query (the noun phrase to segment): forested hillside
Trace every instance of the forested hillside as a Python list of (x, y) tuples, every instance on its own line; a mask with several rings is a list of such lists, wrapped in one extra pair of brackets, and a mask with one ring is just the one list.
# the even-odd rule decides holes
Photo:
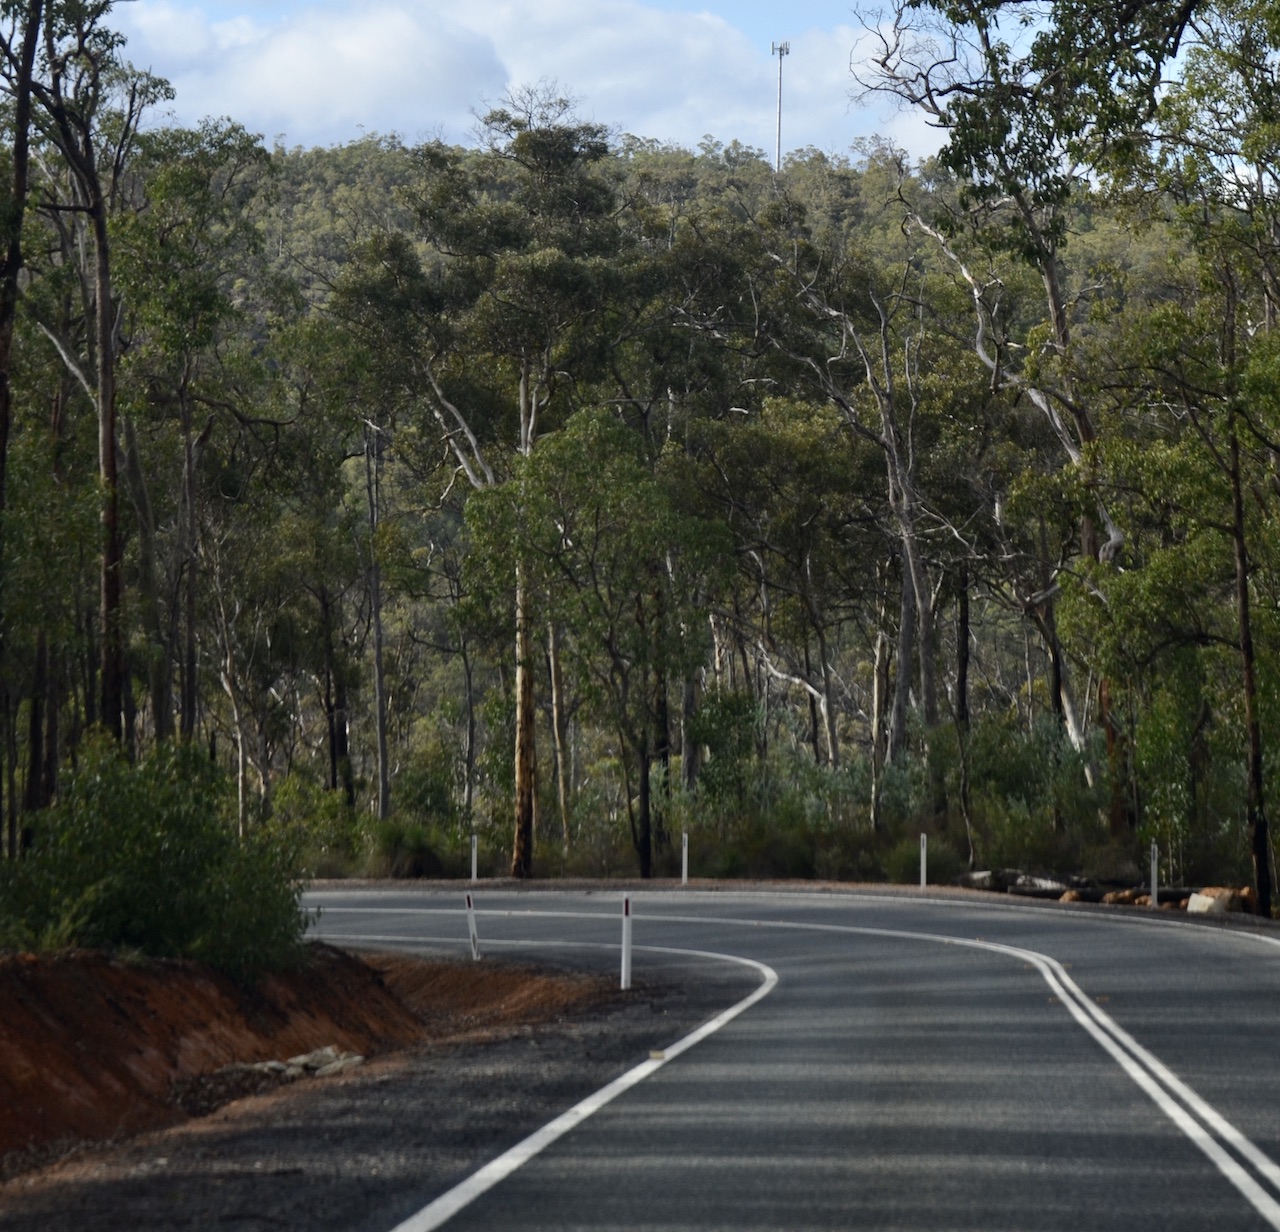
[(1043, 3), (919, 3), (879, 29), (880, 67), (862, 84), (929, 112), (948, 143), (920, 164), (883, 142), (848, 152), (792, 151), (777, 174), (763, 151), (709, 137), (694, 151), (608, 130), (546, 88), (519, 89), (485, 116), (474, 148), (370, 136), (337, 149), (270, 149), (230, 118), (183, 130), (164, 123), (166, 84), (130, 67), (107, 5), (30, 0), (6, 9), (0, 279), (0, 752), (7, 860), (39, 844), (95, 726), (142, 764), (172, 742), (197, 748), (236, 784), (235, 834), (291, 836), (312, 872), (460, 873), (474, 831), (489, 873), (670, 874), (685, 829), (702, 874), (866, 878), (914, 876), (920, 830), (929, 831), (937, 879), (980, 865), (1123, 880), (1155, 839), (1168, 882), (1250, 878), (1267, 913), (1274, 876), (1266, 812), (1280, 753), (1280, 17), (1270, 4)]

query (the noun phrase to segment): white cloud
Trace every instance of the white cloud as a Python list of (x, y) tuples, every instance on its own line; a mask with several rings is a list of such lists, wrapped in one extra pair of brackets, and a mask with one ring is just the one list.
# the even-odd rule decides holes
[(243, 15), (212, 24), (195, 8), (180, 9), (168, 1), (141, 0), (116, 11), (128, 39), (127, 54), (135, 62), (171, 79), (177, 93), (173, 111), (186, 123), (207, 115), (228, 115), (270, 138), (282, 133), (290, 144), (327, 144), (351, 140), (362, 131), (399, 132), (411, 139), (441, 131), (452, 140), (464, 139), (470, 123), (470, 108), (481, 93), (501, 94), (508, 75), (488, 40), (420, 6), (400, 5), (300, 10), (269, 24)]
[[(729, 20), (709, 12), (661, 11), (637, 0), (543, 0), (536, 6), (509, 0), (474, 0), (460, 8), (440, 0), (382, 0), (367, 8), (355, 0), (291, 9), (244, 0), (205, 0), (219, 7), (208, 13), (191, 0), (137, 0), (114, 10), (134, 62), (170, 78), (177, 92), (175, 115), (185, 123), (210, 115), (229, 115), (269, 138), (282, 133), (290, 145), (346, 142), (364, 131), (399, 132), (409, 140), (436, 133), (451, 141), (468, 141), (475, 112), (513, 86), (551, 79), (582, 101), (582, 113), (617, 129), (694, 146), (704, 134), (774, 150), (777, 60)], [(849, 55), (857, 34), (842, 26), (794, 36), (784, 68), (783, 145), (844, 151), (857, 134), (888, 126), (849, 106)]]

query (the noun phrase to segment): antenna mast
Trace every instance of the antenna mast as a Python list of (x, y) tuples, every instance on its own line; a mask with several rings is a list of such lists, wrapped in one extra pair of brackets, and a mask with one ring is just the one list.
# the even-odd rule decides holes
[(782, 89), (782, 60), (790, 51), (789, 42), (773, 42), (771, 55), (777, 55), (779, 60), (777, 106), (777, 118), (775, 164), (775, 173), (780, 172), (781, 158)]

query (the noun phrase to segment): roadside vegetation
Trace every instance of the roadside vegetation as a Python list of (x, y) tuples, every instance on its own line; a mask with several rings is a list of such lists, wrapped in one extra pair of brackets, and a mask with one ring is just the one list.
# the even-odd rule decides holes
[(1154, 840), (1164, 883), (1250, 882), (1268, 913), (1276, 872), (1267, 811), (1280, 750), (1280, 382), (1280, 148), (1274, 114), (1280, 29), (1268, 4), (1044, 4), (1031, 24), (1018, 4), (903, 4), (874, 32), (882, 51), (867, 88), (924, 111), (948, 139), (938, 157), (918, 163), (879, 141), (843, 154), (797, 149), (776, 173), (761, 150), (708, 138), (691, 151), (588, 123), (555, 90), (518, 89), (486, 114), (474, 149), (374, 135), (335, 149), (272, 149), (227, 118), (184, 130), (162, 122), (168, 85), (130, 66), (107, 6), (36, 0), (9, 8), (0, 57), (6, 95), (0, 251), (0, 931), (4, 945), (110, 944), (252, 967), (288, 960), (300, 936), (299, 877), (469, 875), (473, 833), (483, 876), (672, 875), (687, 831), (694, 875), (914, 880), (924, 830), (936, 881), (979, 866), (1134, 882)]
[(260, 826), (241, 840), (234, 827), (234, 793), (225, 772), (211, 764), (205, 752), (170, 744), (151, 749), (133, 766), (116, 744), (98, 736), (83, 745), (55, 804), (40, 816), (21, 859), (0, 864), (0, 948), (29, 950), (92, 948), (143, 955), (197, 959), (242, 980), (299, 961), (305, 918), (299, 903), (298, 853), (277, 826)]

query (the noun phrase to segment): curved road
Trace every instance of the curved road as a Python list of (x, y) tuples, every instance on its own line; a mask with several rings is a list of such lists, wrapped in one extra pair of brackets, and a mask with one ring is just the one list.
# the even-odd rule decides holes
[[(1200, 1232), (1211, 1227), (1280, 1232), (1280, 934), (1198, 927), (1171, 919), (879, 894), (780, 894), (671, 890), (633, 893), (635, 979), (721, 977), (725, 963), (744, 963), (755, 1001), (691, 1046), (655, 1036), (656, 1058), (632, 1071), (626, 1089), (563, 1133), (497, 1165), (499, 1178), (450, 1195), (423, 1194), (424, 1209), (400, 1229), (715, 1229), (1124, 1230), (1143, 1227)], [(475, 893), (480, 948), (490, 955), (552, 958), (588, 969), (618, 969), (622, 892), (479, 891)], [(331, 941), (466, 953), (468, 942), (462, 889), (445, 891), (326, 891), (307, 896), (322, 912), (316, 931)]]

